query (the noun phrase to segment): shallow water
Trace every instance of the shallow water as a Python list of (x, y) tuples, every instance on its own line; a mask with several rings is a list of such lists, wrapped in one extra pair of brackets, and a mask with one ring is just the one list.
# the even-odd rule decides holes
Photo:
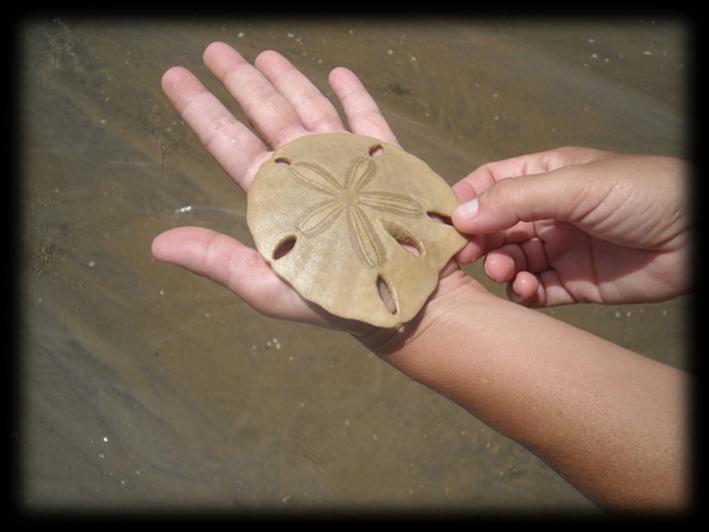
[[(591, 21), (452, 20), (416, 21), (217, 19), (200, 23), (68, 19), (28, 20), (20, 32), (22, 232), (20, 430), (16, 437), (21, 454), (21, 503), (29, 508), (363, 508), (509, 510), (596, 510), (595, 506), (525, 449), (497, 433), (449, 401), (398, 373), (345, 335), (262, 317), (221, 287), (151, 258), (149, 244), (156, 233), (176, 225), (204, 225), (251, 243), (244, 218), (245, 200), (159, 91), (161, 73), (176, 63), (190, 68), (226, 103), (227, 95), (201, 63), (202, 49), (213, 40), (229, 41), (251, 60), (265, 47), (282, 51), (329, 95), (327, 72), (341, 64), (354, 70), (369, 88), (405, 148), (423, 158), (452, 184), (483, 162), (562, 145), (584, 145), (620, 151), (681, 155), (687, 151), (687, 77), (692, 58), (682, 24), (658, 20), (624, 19), (611, 24)], [(686, 297), (657, 305), (557, 307), (548, 313), (643, 354), (681, 368), (688, 366)], [(501, 295), (504, 290), (486, 282), (477, 263), (468, 271)]]

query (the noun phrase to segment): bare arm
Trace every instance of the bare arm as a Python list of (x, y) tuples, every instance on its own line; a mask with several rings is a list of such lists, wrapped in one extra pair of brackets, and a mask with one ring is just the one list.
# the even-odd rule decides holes
[(450, 296), (435, 299), (409, 340), (400, 346), (397, 336), (374, 335), (361, 340), (370, 348), (383, 354), (384, 359), (407, 375), (455, 401), (495, 429), (526, 446), (601, 506), (618, 509), (678, 509), (687, 504), (686, 394), (689, 383), (687, 374), (642, 356), (548, 316), (496, 297), (459, 271), (441, 280), (441, 290), (448, 291), (446, 284), (456, 285), (449, 290)]
[[(452, 263), (442, 272), (438, 288), (418, 317), (394, 332), (333, 316), (302, 299), (288, 284), (281, 280), (255, 250), (227, 236), (201, 227), (176, 227), (157, 236), (152, 243), (153, 256), (219, 282), (262, 313), (277, 318), (295, 320), (354, 333), (369, 348), (383, 354), (386, 361), (414, 379), (451, 398), (495, 428), (530, 448), (603, 506), (623, 508), (636, 507), (678, 508), (686, 503), (685, 375), (537, 312), (494, 297)], [(165, 92), (186, 121), (239, 187), (247, 193), (257, 168), (275, 148), (308, 133), (345, 131), (345, 125), (328, 99), (284, 57), (273, 51), (262, 52), (252, 65), (225, 43), (213, 43), (204, 52), (204, 61), (212, 72), (222, 80), (262, 136), (262, 140), (232, 115), (189, 71), (179, 67), (168, 70), (162, 80)], [(370, 95), (352, 72), (339, 67), (330, 74), (330, 85), (341, 102), (351, 131), (396, 143), (396, 139)], [(478, 242), (477, 252), (490, 250), (490, 242)], [(541, 284), (545, 303), (550, 303), (546, 289), (556, 286)], [(466, 257), (471, 261), (476, 244), (472, 241)], [(533, 304), (543, 300), (532, 296)]]

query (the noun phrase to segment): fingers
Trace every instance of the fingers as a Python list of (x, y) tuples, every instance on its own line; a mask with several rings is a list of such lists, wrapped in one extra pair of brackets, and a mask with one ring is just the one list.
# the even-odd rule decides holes
[(485, 262), (486, 273), (494, 280), (499, 283), (510, 281), (517, 272), (525, 270), (535, 273), (547, 270), (550, 266), (543, 241), (536, 237), (532, 237), (518, 243), (495, 246), (487, 255)]
[(274, 149), (307, 133), (307, 131), (298, 114), (286, 97), (277, 90), (261, 71), (249, 63), (232, 47), (224, 43), (214, 42), (207, 47), (203, 55), (204, 62), (216, 77), (221, 80), (239, 104), (249, 119)]
[(492, 259), (488, 258), (485, 263), (485, 270), (489, 277), (498, 282), (507, 282), (507, 296), (510, 301), (532, 308), (547, 307), (575, 303), (576, 299), (568, 292), (555, 270), (547, 269), (536, 273), (526, 270), (518, 270), (512, 265), (513, 259), (508, 256), (497, 256)]
[(506, 245), (488, 253), (484, 263), (484, 268), (487, 275), (493, 280), (498, 283), (502, 283), (507, 282), (514, 278), (517, 272), (526, 269), (527, 262), (523, 252), (518, 245)]
[(239, 122), (200, 82), (195, 76), (182, 67), (173, 67), (162, 76), (162, 89), (188, 124), (195, 132), (208, 150), (225, 170), (230, 175), (235, 179), (242, 189), (247, 190), (253, 177), (255, 169), (268, 155), (266, 147), (247, 127)]
[[(301, 73), (284, 57), (273, 51), (262, 52), (252, 66), (234, 48), (216, 41), (207, 47), (203, 55), (204, 62), (235, 98), (250, 121), (273, 149), (306, 134), (344, 131), (344, 126), (333, 104)], [(365, 324), (334, 318), (320, 308), (305, 301), (288, 284), (281, 280), (257, 252), (223, 234), (197, 227), (181, 227), (159, 234), (152, 243), (152, 252), (156, 258), (181, 266), (199, 275), (206, 276), (230, 289), (259, 311), (267, 315), (355, 331), (371, 327)], [(272, 152), (250, 129), (240, 122), (188, 71), (181, 67), (173, 67), (163, 75), (162, 87), (171, 101), (210, 152), (246, 192), (257, 170)], [(376, 105), (354, 74), (344, 69), (337, 69), (330, 79), (341, 97), (354, 132), (373, 136), (392, 143), (398, 143)]]
[(183, 267), (199, 275), (207, 277), (233, 291), (258, 311), (268, 316), (303, 321), (322, 322), (322, 318), (283, 281), (279, 278), (262, 258), (258, 252), (227, 236), (208, 229), (197, 227), (179, 227), (167, 231), (159, 235), (153, 240), (151, 250), (155, 258)]
[(522, 271), (516, 274), (512, 282), (507, 284), (507, 295), (510, 300), (529, 307), (537, 307), (544, 306), (544, 292), (543, 287), (536, 276), (530, 272)]
[[(296, 111), (305, 127), (311, 132), (324, 132), (343, 131), (344, 127), (334, 106), (316, 87), (283, 56), (273, 51), (264, 51), (257, 57), (255, 64), (290, 103)], [(355, 133), (374, 137), (398, 145), (396, 138), (375, 102), (355, 74), (347, 69), (340, 67), (331, 72), (329, 80), (332, 87), (342, 104), (351, 130)]]
[(477, 197), (494, 184), (508, 178), (547, 173), (554, 171), (567, 166), (586, 163), (607, 156), (608, 152), (588, 148), (570, 147), (563, 147), (541, 152), (524, 155), (487, 163), (479, 167), (453, 186), (453, 190), (462, 202), (472, 199)]
[(506, 232), (498, 232), (490, 231), (485, 234), (475, 234), (470, 225), (470, 221), (477, 213), (479, 209), (479, 202), (478, 197), (499, 181), (532, 173), (543, 172), (561, 164), (560, 157), (549, 158), (548, 151), (536, 154), (525, 155), (488, 163), (481, 166), (459, 181), (451, 188), (462, 205), (453, 212), (452, 221), (458, 230), (469, 235), (469, 242), (456, 256), (456, 260), (461, 264), (468, 264), (483, 256), (486, 252), (501, 247), (504, 243), (524, 241), (535, 236), (532, 224), (518, 223), (513, 230)]
[(346, 68), (338, 67), (331, 72), (329, 78), (330, 84), (343, 106), (350, 128), (354, 133), (374, 137), (396, 145), (400, 144), (396, 138), (375, 102), (355, 74)]
[(538, 274), (534, 274), (524, 271), (517, 273), (513, 281), (507, 284), (507, 295), (510, 300), (531, 308), (549, 307), (574, 303), (578, 302), (564, 286), (555, 270), (547, 270)]
[(255, 65), (287, 100), (295, 110), (304, 126), (311, 132), (320, 133), (343, 131), (344, 127), (337, 111), (334, 106), (311, 81), (292, 65), (287, 59), (277, 52), (267, 50), (258, 55), (255, 61)]
[(468, 264), (478, 259), (487, 253), (502, 247), (507, 244), (521, 244), (537, 237), (537, 232), (541, 224), (537, 223), (520, 222), (511, 228), (506, 230), (487, 234), (473, 234), (467, 236), (468, 242), (464, 248), (456, 255), (456, 260), (461, 264)]
[(587, 148), (565, 147), (542, 152), (515, 157), (482, 165), (455, 185), (453, 189), (462, 203), (454, 212), (452, 220), (458, 230), (465, 233), (489, 233), (511, 227), (520, 221), (531, 221), (551, 218), (563, 221), (571, 221), (576, 204), (583, 193), (586, 182), (578, 167), (609, 157), (609, 152)]
[(507, 283), (507, 295), (510, 300), (528, 307), (545, 307), (573, 303), (577, 300), (568, 292), (558, 274), (551, 266), (547, 258), (543, 243), (537, 237), (522, 243), (504, 245), (487, 254), (484, 266), (487, 275), (497, 283)]
[[(344, 127), (334, 106), (313, 83), (293, 66), (286, 58), (274, 51), (263, 51), (252, 65), (230, 46), (220, 42), (214, 42), (207, 47), (203, 55), (204, 62), (216, 77), (220, 79), (239, 104), (248, 118), (270, 146), (275, 149), (305, 134), (343, 131)], [(267, 157), (268, 149), (247, 127), (242, 124), (188, 71), (180, 67), (174, 67), (163, 76), (163, 88), (188, 123), (197, 133), (204, 144), (232, 176), (246, 189), (260, 163)], [(397, 140), (374, 101), (356, 76), (346, 68), (336, 68), (330, 75), (330, 84), (342, 103), (352, 132), (373, 137), (398, 145)]]
[(457, 263), (462, 265), (469, 264), (477, 260), (484, 255), (488, 247), (486, 244), (486, 240), (485, 235), (476, 236), (474, 235), (469, 237), (469, 241), (465, 245), (455, 256), (454, 258)]
[(576, 167), (566, 167), (544, 174), (528, 175), (500, 180), (482, 192), (479, 196), (461, 204), (454, 211), (452, 220), (456, 228), (461, 232), (475, 234), (485, 234), (510, 228), (522, 221), (529, 222), (546, 219), (572, 222), (582, 214), (577, 208), (586, 196), (587, 186), (591, 184), (576, 176)]
[(558, 155), (554, 156), (549, 155), (559, 150), (524, 155), (487, 163), (479, 167), (455, 184), (452, 188), (461, 202), (466, 202), (478, 197), (486, 190), (495, 184), (505, 179), (527, 175), (549, 172), (563, 165)]

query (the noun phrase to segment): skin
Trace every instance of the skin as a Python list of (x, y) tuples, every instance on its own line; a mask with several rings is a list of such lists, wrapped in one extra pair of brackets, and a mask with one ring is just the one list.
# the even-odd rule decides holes
[[(686, 292), (692, 281), (686, 273), (690, 225), (688, 218), (687, 164), (677, 158), (619, 154), (586, 148), (570, 147), (489, 163), (477, 169), (454, 186), (459, 199), (466, 201), (454, 214), (453, 221), (459, 231), (472, 235), (471, 243), (458, 255), (459, 263), (471, 262), (486, 253), (485, 270), (496, 282), (509, 282), (508, 293), (512, 300), (535, 307), (581, 302), (608, 303), (632, 303), (664, 300)], [(469, 203), (477, 202), (478, 216), (466, 215)]]
[[(624, 156), (580, 148), (567, 148), (483, 165), (453, 187), (464, 205), (452, 218), (458, 230), (471, 235), (469, 244), (442, 270), (438, 287), (417, 317), (398, 328), (385, 330), (331, 315), (303, 299), (264, 262), (259, 253), (226, 235), (198, 227), (177, 227), (158, 235), (151, 244), (154, 257), (220, 282), (262, 314), (346, 331), (408, 376), (450, 398), (500, 432), (520, 442), (603, 507), (620, 510), (681, 509), (687, 505), (686, 393), (689, 376), (526, 307), (578, 302), (656, 301), (688, 290), (686, 263), (688, 231), (681, 161)], [(246, 193), (260, 164), (278, 147), (303, 135), (347, 130), (331, 102), (285, 58), (273, 50), (260, 53), (252, 66), (232, 47), (218, 42), (209, 45), (202, 56), (207, 67), (223, 82), (258, 131), (259, 137), (238, 121), (187, 69), (171, 67), (162, 78), (163, 91), (223, 168)], [(353, 72), (341, 67), (330, 72), (329, 83), (343, 107), (349, 131), (399, 144), (370, 95)], [(522, 305), (495, 297), (461, 270), (458, 263), (470, 262), (486, 254), (486, 271), (497, 282), (509, 282), (511, 298)], [(477, 198), (478, 214), (470, 218), (467, 201)], [(642, 185), (650, 175), (653, 187)]]

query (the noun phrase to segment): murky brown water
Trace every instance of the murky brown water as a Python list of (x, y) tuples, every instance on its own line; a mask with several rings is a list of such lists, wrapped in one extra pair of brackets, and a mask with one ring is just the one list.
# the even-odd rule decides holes
[[(227, 94), (201, 63), (202, 49), (214, 39), (232, 43), (250, 60), (265, 47), (282, 51), (329, 95), (326, 76), (338, 64), (354, 69), (372, 92), (405, 148), (426, 160), (452, 184), (476, 166), (490, 160), (570, 144), (636, 152), (684, 155), (687, 145), (686, 78), (692, 59), (682, 24), (640, 19), (607, 24), (587, 21), (436, 21), (432, 23), (308, 20), (289, 21), (234, 19), (193, 23), (55, 19), (27, 21), (21, 33), (22, 312), (21, 353), (21, 502), (30, 508), (293, 507), (591, 510), (595, 507), (524, 448), (499, 435), (454, 404), (404, 377), (345, 335), (261, 317), (220, 286), (151, 259), (149, 244), (156, 233), (177, 225), (205, 225), (251, 243), (244, 218), (245, 200), (159, 91), (162, 72), (176, 63), (190, 68), (227, 103)], [(657, 305), (581, 306), (553, 309), (549, 313), (646, 355), (682, 368), (688, 365), (685, 297)], [(479, 264), (469, 272), (483, 281)]]

